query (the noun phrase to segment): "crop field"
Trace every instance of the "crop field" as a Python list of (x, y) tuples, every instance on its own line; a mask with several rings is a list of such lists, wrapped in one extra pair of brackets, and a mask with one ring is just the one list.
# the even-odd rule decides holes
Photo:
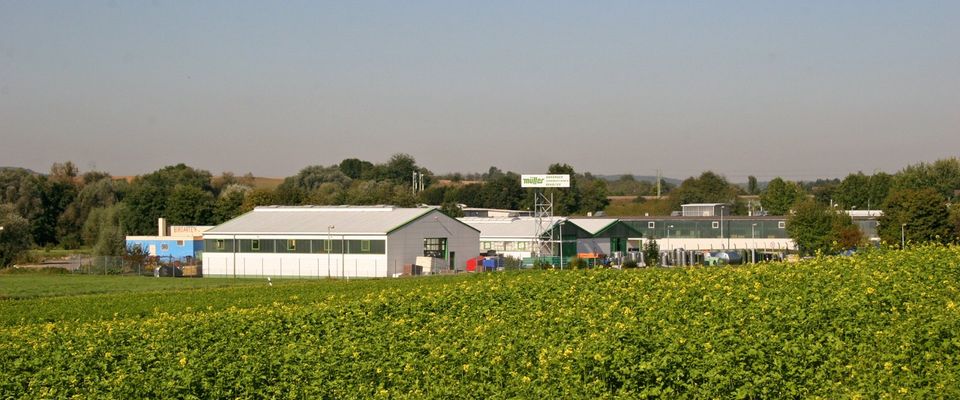
[[(21, 299), (59, 296), (57, 297), (112, 293), (132, 293), (179, 289), (192, 289), (255, 285), (266, 284), (260, 279), (245, 279), (213, 278), (201, 279), (191, 278), (183, 279), (136, 277), (138, 276), (117, 276), (38, 274), (25, 273), (25, 274), (0, 275), (0, 300), (7, 299)], [(277, 281), (274, 283), (285, 283), (290, 281)]]
[(541, 271), (385, 280), (283, 282), (269, 287), (263, 283), (204, 288), (169, 288), (143, 291), (0, 300), (0, 398), (262, 398), (594, 398), (598, 397), (731, 398), (960, 398), (960, 247), (928, 246), (905, 252), (878, 250), (847, 258), (820, 258), (795, 264), (627, 270)]

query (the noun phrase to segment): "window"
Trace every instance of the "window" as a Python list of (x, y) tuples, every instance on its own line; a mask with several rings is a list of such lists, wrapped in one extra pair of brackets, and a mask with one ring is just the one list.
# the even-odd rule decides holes
[(648, 221), (648, 229), (654, 229), (656, 227), (656, 223), (654, 221), (650, 221), (649, 223)]
[(177, 240), (177, 244), (179, 247), (183, 247), (184, 245), (184, 241), (182, 240)]
[(324, 252), (330, 253), (332, 250), (332, 240), (324, 240), (323, 242), (323, 246)]
[(225, 245), (224, 240), (220, 239), (219, 239), (217, 240), (216, 241), (216, 249), (219, 250), (223, 250), (225, 249)]
[(785, 221), (778, 221), (778, 228), (780, 229), (784, 229), (785, 227)]
[(254, 251), (260, 251), (260, 241), (258, 240), (252, 240), (251, 243), (251, 250)]
[(296, 249), (296, 240), (287, 240), (287, 250), (290, 251), (295, 251)]
[(163, 243), (162, 245), (161, 243), (161, 250), (165, 250), (163, 251), (169, 250), (169, 245), (167, 243)]
[(424, 248), (423, 255), (429, 257), (442, 258), (446, 258), (447, 242), (447, 238), (425, 238), (423, 248)]
[(482, 242), (482, 248), (485, 249), (491, 249), (491, 242)]
[(718, 229), (719, 227), (719, 222), (717, 221), (713, 221), (712, 224), (712, 228), (714, 229)]
[(525, 250), (526, 248), (526, 242), (520, 241), (522, 242), (517, 242), (517, 249), (520, 250)]
[(370, 252), (370, 248), (371, 248), (370, 244), (370, 240), (361, 240), (360, 246), (361, 248), (361, 252)]

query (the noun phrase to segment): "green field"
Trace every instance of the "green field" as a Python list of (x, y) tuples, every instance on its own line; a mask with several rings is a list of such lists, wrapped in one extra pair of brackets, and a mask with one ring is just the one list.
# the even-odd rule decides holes
[(211, 281), (212, 287), (149, 286), (151, 278), (128, 278), (132, 290), (115, 291), (128, 280), (88, 280), (90, 286), (105, 286), (108, 293), (47, 296), (51, 287), (72, 285), (73, 275), (33, 281), (48, 288), (31, 289), (31, 281), (0, 276), (3, 291), (13, 284), (24, 298), (0, 300), (0, 393), (5, 398), (95, 397), (100, 398), (391, 398), (594, 398), (598, 397), (787, 398), (960, 398), (960, 247), (928, 247), (907, 251), (875, 251), (850, 258), (820, 258), (795, 264), (631, 270), (543, 271), (364, 281), (285, 281), (280, 283)]
[(198, 279), (194, 278), (160, 278), (129, 276), (67, 275), (43, 274), (12, 274), (10, 275), (0, 275), (0, 299), (19, 299), (60, 296), (71, 296), (95, 294), (141, 292), (187, 289), (212, 288), (221, 287), (256, 285), (267, 285), (265, 280), (217, 278)]

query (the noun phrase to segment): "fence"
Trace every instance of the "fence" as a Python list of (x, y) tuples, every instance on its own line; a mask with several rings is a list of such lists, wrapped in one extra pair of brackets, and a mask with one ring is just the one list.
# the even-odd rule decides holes
[(129, 257), (117, 256), (96, 256), (83, 259), (80, 264), (73, 272), (77, 274), (100, 275), (152, 276), (161, 277), (202, 276), (202, 269), (201, 260), (191, 257), (179, 258), (168, 256)]

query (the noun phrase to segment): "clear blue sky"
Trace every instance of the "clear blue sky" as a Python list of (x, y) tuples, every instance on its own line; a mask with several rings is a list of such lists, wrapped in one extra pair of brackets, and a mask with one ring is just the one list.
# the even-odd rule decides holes
[(752, 173), (763, 179), (779, 175), (792, 179), (841, 176), (860, 170), (893, 172), (909, 164), (960, 155), (960, 6), (958, 1), (542, 2), (469, 1), (399, 2), (84, 1), (0, 1), (0, 164), (46, 171), (54, 161), (74, 160), (83, 170), (100, 169), (118, 175), (139, 174), (181, 161), (217, 173), (224, 170), (267, 176), (287, 176), (310, 164), (330, 165), (352, 156), (380, 163), (396, 152), (407, 152), (433, 172), (484, 171), (491, 165), (519, 172), (540, 173), (552, 162), (567, 162), (581, 172), (653, 174), (658, 167), (668, 176), (683, 178), (710, 169), (737, 181)]

